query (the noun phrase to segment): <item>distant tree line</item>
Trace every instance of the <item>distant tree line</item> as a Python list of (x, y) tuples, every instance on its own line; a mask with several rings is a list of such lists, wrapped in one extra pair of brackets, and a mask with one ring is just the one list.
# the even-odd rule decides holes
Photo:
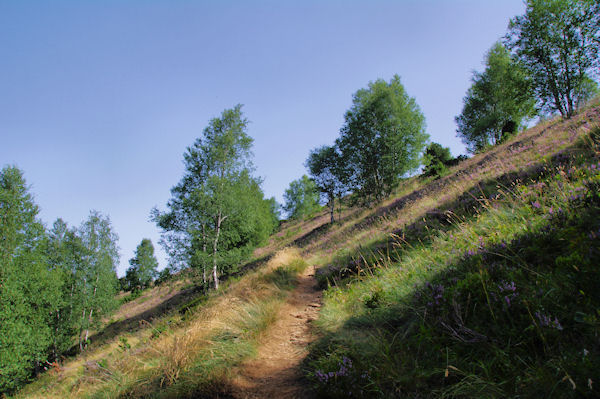
[(22, 172), (17, 167), (7, 166), (0, 171), (0, 393), (14, 390), (30, 379), (35, 372), (43, 369), (72, 349), (84, 350), (88, 343), (90, 330), (98, 327), (99, 320), (116, 306), (117, 277), (115, 269), (119, 259), (117, 241), (118, 237), (113, 230), (109, 218), (94, 210), (79, 228), (70, 227), (61, 219), (56, 220), (48, 231), (38, 218), (39, 211), (27, 186)]

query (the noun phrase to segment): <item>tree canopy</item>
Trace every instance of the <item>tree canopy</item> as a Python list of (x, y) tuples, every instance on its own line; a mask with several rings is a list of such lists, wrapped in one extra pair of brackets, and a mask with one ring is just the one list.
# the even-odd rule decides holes
[(336, 146), (322, 146), (311, 151), (307, 160), (306, 164), (312, 179), (320, 192), (325, 198), (330, 210), (330, 219), (332, 224), (334, 221), (335, 197), (341, 198), (347, 189), (342, 175), (343, 169), (341, 158), (341, 154)]
[(135, 256), (129, 260), (130, 266), (126, 272), (127, 289), (131, 291), (137, 291), (149, 287), (157, 274), (158, 261), (154, 255), (154, 248), (150, 239), (144, 238), (137, 247), (135, 252)]
[(430, 143), (426, 149), (424, 157), (424, 167), (423, 174), (426, 176), (434, 176), (438, 177), (442, 175), (446, 169), (446, 167), (453, 159), (449, 148), (445, 147), (438, 143)]
[(47, 267), (45, 249), (45, 229), (37, 217), (39, 211), (19, 169), (11, 166), (3, 168), (0, 172), (0, 337), (0, 392), (8, 391), (16, 388), (28, 380), (35, 367), (40, 365), (47, 357), (46, 351), (51, 345), (53, 332), (50, 327), (53, 307), (58, 300), (60, 285), (57, 273)]
[(382, 199), (397, 186), (402, 176), (417, 169), (420, 164), (420, 156), (428, 137), (425, 131), (425, 119), (415, 100), (406, 93), (399, 76), (395, 75), (389, 83), (380, 79), (370, 83), (367, 88), (358, 90), (354, 95), (352, 107), (346, 112), (344, 125), (337, 141), (349, 186), (363, 204), (368, 204)]
[(230, 273), (256, 245), (267, 238), (274, 228), (273, 203), (264, 199), (259, 179), (252, 176), (251, 148), (253, 140), (247, 133), (248, 120), (242, 115), (241, 105), (224, 110), (220, 117), (211, 119), (203, 134), (184, 153), (185, 172), (183, 178), (171, 191), (172, 197), (167, 204), (168, 212), (153, 211), (153, 218), (163, 231), (162, 242), (171, 258), (171, 266), (178, 268), (189, 266), (202, 272), (203, 284), (208, 282), (208, 266), (212, 263), (212, 278), (215, 288), (219, 288), (219, 273)]
[(284, 202), (283, 209), (287, 212), (289, 219), (300, 219), (312, 214), (320, 209), (319, 200), (319, 192), (314, 181), (304, 174), (302, 177), (291, 182), (289, 186), (284, 193)]
[(582, 102), (582, 97), (589, 95), (589, 91), (585, 89), (590, 77), (597, 77), (599, 63), (598, 56), (600, 49), (600, 3), (596, 0), (526, 0), (526, 14), (512, 18), (506, 40), (507, 45), (532, 76), (536, 95), (543, 110), (556, 111), (566, 118), (571, 117), (576, 110), (577, 104)]
[(486, 55), (485, 63), (486, 67), (483, 73), (473, 72), (472, 84), (463, 100), (464, 104), (462, 112), (455, 120), (458, 126), (457, 134), (467, 146), (468, 150), (472, 152), (480, 151), (488, 145), (495, 145), (519, 129), (524, 121), (536, 114), (535, 99), (530, 79), (525, 69), (511, 59), (509, 52), (501, 43), (496, 42)]

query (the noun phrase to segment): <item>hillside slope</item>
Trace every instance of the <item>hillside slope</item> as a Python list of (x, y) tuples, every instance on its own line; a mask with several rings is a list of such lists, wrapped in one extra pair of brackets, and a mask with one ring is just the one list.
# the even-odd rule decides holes
[[(124, 306), (87, 352), (66, 361), (25, 388), (15, 397), (249, 397), (274, 396), (279, 384), (288, 385), (287, 397), (305, 396), (340, 397), (595, 397), (600, 383), (600, 345), (597, 338), (600, 326), (600, 244), (600, 170), (598, 146), (600, 106), (592, 106), (568, 121), (553, 120), (542, 123), (506, 143), (458, 164), (443, 179), (408, 178), (394, 196), (375, 209), (344, 208), (333, 226), (326, 211), (309, 220), (286, 222), (245, 268), (248, 273), (228, 280), (219, 292), (204, 296), (183, 284), (156, 288)], [(305, 322), (315, 317), (317, 292), (306, 296), (300, 295), (314, 266), (324, 296), (315, 329)], [(312, 306), (293, 336), (277, 337), (294, 316)], [(285, 346), (276, 369), (266, 367), (281, 344)], [(270, 379), (277, 370), (284, 370), (282, 379)]]
[(510, 141), (463, 163), (441, 180), (422, 183), (408, 182), (410, 188), (375, 211), (364, 213), (306, 245), (309, 251), (322, 254), (321, 282), (328, 287), (318, 323), (322, 337), (314, 346), (305, 366), (319, 394), (329, 397), (597, 397), (600, 378), (600, 347), (597, 339), (600, 327), (600, 218), (599, 107), (591, 107), (570, 121), (549, 120)]

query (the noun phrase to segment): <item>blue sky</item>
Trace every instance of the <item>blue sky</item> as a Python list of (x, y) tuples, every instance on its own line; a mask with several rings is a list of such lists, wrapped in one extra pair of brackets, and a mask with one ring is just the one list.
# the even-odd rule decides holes
[(455, 156), (465, 151), (455, 132), (454, 117), (460, 113), (473, 69), (481, 70), (484, 54), (505, 32), (510, 18), (525, 11), (521, 0), (486, 0), (310, 1), (59, 1), (45, 2), (0, 0), (0, 167), (9, 164), (21, 167), (41, 210), (40, 217), (49, 227), (58, 216), (77, 227), (93, 208), (109, 216), (120, 239), (121, 264), (117, 272), (122, 275), (142, 238), (152, 238), (162, 269), (167, 261), (158, 244), (159, 232), (148, 216), (153, 206), (164, 209), (172, 187), (182, 178), (184, 149), (200, 136), (209, 119), (240, 102), (250, 123), (249, 133), (254, 139), (254, 161), (266, 194), (280, 200), (289, 182), (305, 173), (303, 164), (311, 148), (334, 142), (342, 125), (344, 112), (350, 107), (353, 93), (379, 77), (388, 80), (398, 73), (409, 94), (415, 98), (425, 116), (431, 140), (449, 147)]

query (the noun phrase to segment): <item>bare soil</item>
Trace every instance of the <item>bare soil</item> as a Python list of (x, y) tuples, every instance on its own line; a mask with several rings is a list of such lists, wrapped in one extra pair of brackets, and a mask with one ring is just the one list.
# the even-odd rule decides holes
[(319, 309), (321, 305), (321, 292), (317, 286), (317, 282), (314, 276), (314, 267), (308, 267), (306, 271), (300, 275), (298, 285), (290, 295), (280, 311), (277, 320), (265, 333), (261, 341), (257, 357), (245, 362), (238, 371), (238, 375), (232, 382), (232, 396), (237, 399), (247, 399), (264, 398), (275, 399), (308, 398), (312, 397), (303, 378), (300, 368), (301, 363), (308, 353), (307, 347), (315, 338), (310, 323), (317, 318)]

